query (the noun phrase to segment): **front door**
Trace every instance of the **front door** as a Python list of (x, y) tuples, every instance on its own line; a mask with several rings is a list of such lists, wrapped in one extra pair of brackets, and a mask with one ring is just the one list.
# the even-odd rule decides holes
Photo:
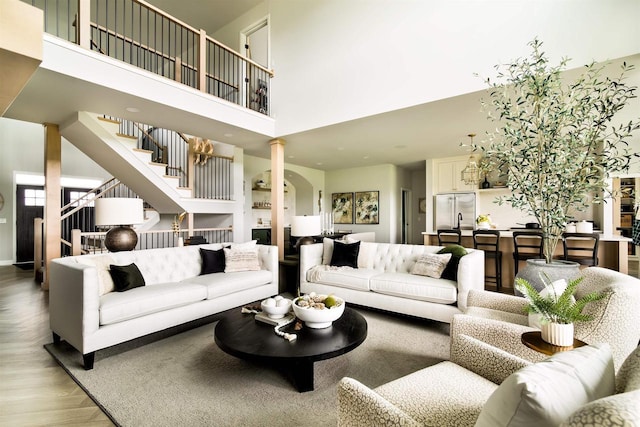
[(26, 263), (34, 261), (34, 219), (39, 217), (43, 218), (44, 213), (43, 211), (45, 199), (44, 186), (18, 185), (16, 192), (16, 259), (17, 263)]

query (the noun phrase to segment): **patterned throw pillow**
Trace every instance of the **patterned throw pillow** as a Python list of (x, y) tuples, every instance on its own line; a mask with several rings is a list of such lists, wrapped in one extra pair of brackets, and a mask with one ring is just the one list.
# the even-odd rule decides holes
[(225, 273), (247, 271), (257, 271), (261, 269), (259, 261), (257, 248), (245, 250), (239, 249), (232, 249), (224, 248), (225, 262)]
[(446, 254), (424, 254), (419, 257), (411, 269), (410, 273), (412, 274), (426, 276), (434, 278), (440, 278), (448, 264), (452, 256), (451, 252)]

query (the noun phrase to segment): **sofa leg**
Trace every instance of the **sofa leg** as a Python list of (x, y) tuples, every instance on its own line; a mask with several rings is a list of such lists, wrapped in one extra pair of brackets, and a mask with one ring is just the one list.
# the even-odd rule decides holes
[(93, 369), (95, 357), (95, 352), (90, 352), (92, 353), (83, 354), (84, 370), (89, 370)]
[(56, 345), (60, 344), (61, 340), (60, 336), (54, 332), (52, 332), (53, 339), (53, 343)]

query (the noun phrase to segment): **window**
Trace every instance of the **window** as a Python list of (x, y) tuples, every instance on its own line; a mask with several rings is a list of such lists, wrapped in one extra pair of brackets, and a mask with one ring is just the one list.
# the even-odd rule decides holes
[(25, 189), (24, 194), (24, 206), (45, 206), (45, 190)]

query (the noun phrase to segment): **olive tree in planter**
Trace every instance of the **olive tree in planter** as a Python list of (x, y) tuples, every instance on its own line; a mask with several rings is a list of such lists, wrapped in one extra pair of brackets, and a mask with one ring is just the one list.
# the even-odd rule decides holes
[(498, 73), (496, 80), (487, 79), (489, 99), (482, 101), (490, 119), (497, 123), (496, 131), (488, 134), (486, 140), (473, 146), (481, 150), (489, 167), (505, 172), (511, 194), (498, 199), (499, 204), (507, 203), (534, 216), (539, 223), (543, 234), (544, 256), (546, 263), (551, 263), (554, 252), (572, 209), (583, 210), (591, 203), (601, 203), (608, 195), (608, 174), (613, 171), (623, 171), (628, 169), (631, 157), (638, 155), (630, 152), (627, 141), (640, 126), (640, 120), (635, 119), (627, 123), (617, 124), (612, 123), (615, 116), (635, 95), (636, 87), (627, 85), (625, 78), (634, 67), (624, 63), (618, 76), (614, 78), (604, 75), (608, 65), (589, 64), (574, 81), (563, 82), (562, 71), (566, 69), (568, 59), (562, 59), (557, 66), (550, 65), (539, 40), (535, 39), (528, 44), (532, 49), (530, 56), (518, 59), (511, 63), (496, 66)]

